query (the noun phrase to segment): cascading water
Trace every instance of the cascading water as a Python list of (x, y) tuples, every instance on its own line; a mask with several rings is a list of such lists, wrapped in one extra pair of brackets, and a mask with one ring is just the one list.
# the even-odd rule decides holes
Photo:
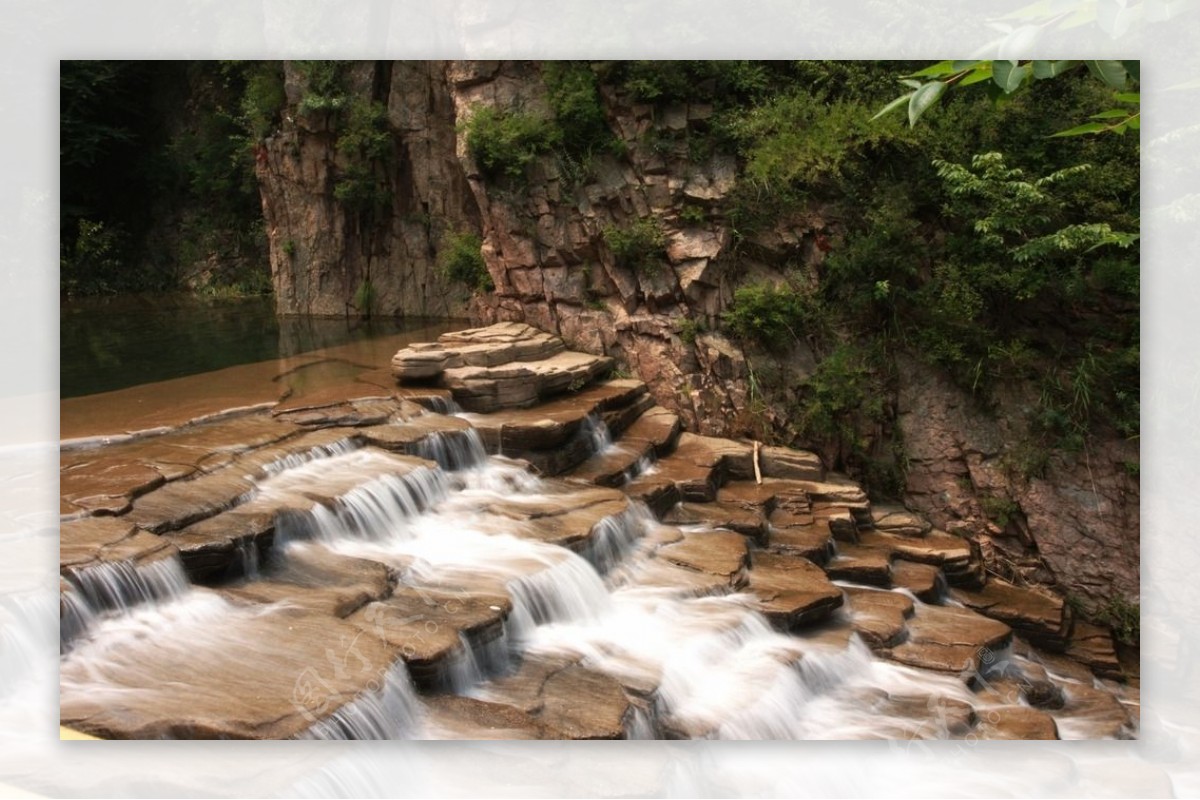
[(347, 454), (362, 446), (352, 438), (348, 438), (328, 445), (318, 445), (304, 452), (290, 454), (274, 460), (265, 465), (261, 468), (264, 475), (269, 478), (280, 475), (286, 471), (295, 469), (316, 460), (336, 457)]
[(109, 613), (123, 613), (138, 606), (171, 601), (184, 595), (190, 587), (189, 581), (177, 556), (170, 556), (145, 564), (136, 565), (128, 562), (102, 562), (69, 572), (64, 578), (69, 588), (61, 594), (60, 627), (60, 649), (64, 651), (70, 647), (72, 642), (87, 631), (99, 617)]
[(615, 446), (611, 432), (603, 418), (595, 413), (591, 413), (584, 419), (581, 430), (583, 435), (591, 440), (592, 446), (592, 452), (599, 454), (610, 453)]
[(417, 442), (413, 454), (435, 462), (444, 470), (453, 471), (479, 467), (487, 460), (487, 454), (478, 431), (472, 427), (461, 431), (444, 432), (438, 431), (430, 434)]
[[(285, 514), (276, 521), (275, 550), (286, 559), (290, 540), (315, 540), (330, 551), (390, 565), (405, 589), (452, 587), (474, 597), (508, 597), (512, 611), (484, 637), (461, 632), (433, 682), (441, 690), (488, 700), (493, 678), (511, 672), (523, 658), (569, 659), (643, 692), (624, 718), (627, 737), (685, 736), (739, 739), (911, 737), (947, 736), (950, 730), (931, 715), (888, 709), (879, 699), (897, 697), (977, 705), (977, 700), (959, 678), (877, 660), (855, 633), (789, 635), (775, 631), (758, 611), (754, 596), (732, 593), (704, 597), (651, 580), (660, 564), (652, 532), (665, 530), (639, 502), (597, 523), (579, 553), (526, 535), (526, 510), (563, 502), (563, 494), (515, 462), (486, 457), (475, 432), (426, 438), (417, 453), (440, 467), (409, 467), (405, 474), (379, 473), (397, 466), (383, 456), (349, 450), (280, 466), (255, 488), (255, 498), (288, 497), (347, 475), (362, 477), (355, 487), (302, 513)], [(77, 577), (62, 598), (63, 641), (77, 641), (63, 661), (63, 696), (86, 695), (115, 703), (122, 691), (168, 692), (155, 684), (139, 648), (146, 648), (167, 662), (211, 658), (233, 646), (258, 659), (277, 646), (252, 636), (265, 615), (287, 626), (286, 605), (240, 605), (207, 591), (189, 589), (176, 560), (137, 569), (107, 565)], [(427, 733), (424, 707), (399, 661), (364, 692), (307, 728), (306, 738), (416, 738)], [(583, 431), (600, 453), (615, 447), (597, 416)], [(96, 612), (115, 609), (124, 613), (105, 617)]]

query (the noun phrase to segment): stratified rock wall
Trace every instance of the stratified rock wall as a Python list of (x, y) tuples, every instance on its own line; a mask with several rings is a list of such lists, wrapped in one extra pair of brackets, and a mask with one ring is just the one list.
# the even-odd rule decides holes
[(361, 288), (368, 280), (373, 291), (373, 314), (436, 317), (465, 317), (466, 289), (442, 278), (436, 266), (436, 247), (445, 230), (478, 229), (478, 212), (455, 155), (455, 113), (444, 77), (445, 65), (440, 62), (364, 62), (353, 67), (348, 78), (353, 90), (384, 105), (394, 146), (391, 162), (380, 174), (390, 192), (390, 202), (368, 225), (334, 197), (337, 172), (346, 166), (336, 147), (336, 134), (327, 111), (301, 112), (305, 78), (291, 63), (284, 65), (288, 100), (282, 131), (268, 139), (257, 154), (257, 168), (270, 247), (272, 275), (279, 314), (363, 315)]

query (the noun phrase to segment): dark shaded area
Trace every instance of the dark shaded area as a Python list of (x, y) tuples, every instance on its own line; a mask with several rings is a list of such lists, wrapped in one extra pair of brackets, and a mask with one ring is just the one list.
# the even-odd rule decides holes
[(296, 355), (313, 350), (398, 333), (423, 325), (419, 322), (400, 323), (386, 318), (369, 321), (292, 317), (276, 318), (271, 297), (211, 300), (182, 295), (131, 295), (108, 298), (85, 298), (61, 304), (61, 396), (65, 398), (108, 391), (220, 369), (231, 366)]

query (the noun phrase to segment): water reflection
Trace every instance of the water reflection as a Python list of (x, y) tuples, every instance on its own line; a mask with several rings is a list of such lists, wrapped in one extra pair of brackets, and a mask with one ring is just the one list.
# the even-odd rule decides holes
[(288, 357), (321, 349), (390, 336), (427, 326), (430, 322), (387, 318), (366, 321), (346, 318), (276, 317), (271, 297), (220, 299), (178, 295), (130, 295), (114, 297), (74, 299), (60, 305), (60, 396), (66, 398), (87, 395), (226, 368), (231, 366)]

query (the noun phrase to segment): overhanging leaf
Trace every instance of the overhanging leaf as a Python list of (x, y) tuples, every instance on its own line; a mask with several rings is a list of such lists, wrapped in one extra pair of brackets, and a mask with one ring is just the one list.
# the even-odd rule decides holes
[(914, 125), (921, 115), (931, 106), (935, 103), (945, 90), (946, 84), (939, 81), (935, 81), (925, 84), (914, 92), (909, 100), (908, 111), (910, 126)]
[(872, 121), (881, 117), (898, 107), (909, 101), (909, 99), (915, 93), (908, 93), (897, 98), (890, 102), (882, 109), (871, 118)]
[(1031, 73), (1030, 65), (1019, 65), (1014, 61), (996, 60), (993, 64), (993, 81), (998, 86), (1008, 95), (1018, 88), (1021, 84)]
[(1136, 60), (1128, 60), (1120, 62), (1127, 72), (1135, 80), (1140, 81), (1140, 61)]
[(959, 86), (967, 86), (992, 79), (992, 69), (991, 65), (986, 63), (975, 69), (963, 79), (959, 82)]
[(1063, 73), (1077, 65), (1077, 61), (1064, 60), (1054, 61), (1038, 61), (1036, 60), (1032, 62), (1032, 69), (1035, 79), (1046, 79), (1055, 77)]
[(1124, 118), (1129, 116), (1129, 110), (1125, 109), (1110, 109), (1096, 114), (1090, 115), (1090, 119), (1109, 119)]
[(1051, 135), (1051, 138), (1073, 136), (1099, 132), (1106, 130), (1108, 126), (1098, 122), (1089, 122)]
[(1136, 104), (1140, 104), (1140, 93), (1118, 93), (1113, 96), (1119, 102)]
[(952, 65), (957, 62), (952, 62), (947, 60), (939, 62), (905, 77), (919, 78), (920, 77), (937, 77), (954, 73), (961, 70)]
[(975, 60), (973, 61), (952, 61), (952, 67), (954, 72), (959, 72), (968, 69), (973, 69), (982, 62)]
[(920, 88), (922, 84), (920, 81), (913, 79), (901, 79), (899, 82), (914, 89)]
[(1085, 62), (1089, 70), (1098, 78), (1111, 87), (1118, 89), (1124, 89), (1127, 82), (1127, 74), (1122, 62), (1113, 60), (1090, 60)]

